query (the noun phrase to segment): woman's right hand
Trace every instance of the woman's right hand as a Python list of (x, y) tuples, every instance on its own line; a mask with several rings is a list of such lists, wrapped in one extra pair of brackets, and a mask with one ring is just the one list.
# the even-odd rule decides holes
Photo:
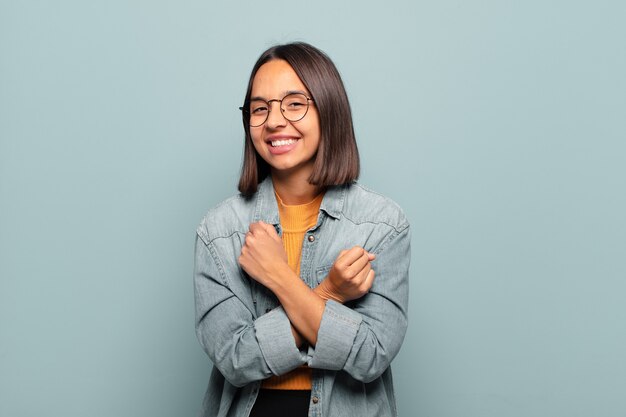
[(375, 276), (375, 272), (371, 267), (371, 261), (375, 260), (375, 255), (369, 253), (361, 247), (356, 246), (348, 250), (341, 251), (334, 263), (326, 278), (314, 290), (322, 299), (332, 299), (341, 303), (360, 298), (369, 292)]

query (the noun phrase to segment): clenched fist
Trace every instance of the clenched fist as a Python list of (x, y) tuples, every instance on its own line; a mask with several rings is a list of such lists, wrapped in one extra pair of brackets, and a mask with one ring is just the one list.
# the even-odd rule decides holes
[(286, 253), (281, 239), (272, 225), (263, 222), (251, 223), (248, 231), (245, 236), (245, 241), (238, 259), (240, 266), (247, 272), (249, 276), (263, 285), (270, 288), (272, 284), (288, 266)]
[(356, 246), (348, 250), (341, 251), (334, 263), (326, 278), (320, 284), (314, 291), (324, 299), (332, 299), (341, 303), (360, 298), (366, 294), (370, 289), (374, 280), (375, 273), (371, 266), (371, 261), (375, 260), (375, 255), (369, 253), (361, 247)]

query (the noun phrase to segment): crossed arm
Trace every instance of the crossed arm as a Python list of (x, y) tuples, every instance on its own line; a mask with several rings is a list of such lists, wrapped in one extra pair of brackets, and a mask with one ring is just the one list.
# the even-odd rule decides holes
[[(196, 304), (196, 330), (200, 343), (217, 369), (233, 385), (240, 386), (276, 375), (281, 375), (303, 364), (327, 370), (343, 370), (359, 381), (368, 382), (381, 375), (398, 352), (406, 330), (408, 295), (408, 269), (410, 254), (410, 232), (407, 224), (390, 232), (376, 250), (376, 257), (357, 247), (341, 252), (325, 280), (314, 290), (309, 289), (286, 265), (282, 243), (274, 230), (260, 224), (252, 225), (241, 253), (240, 264), (251, 277), (275, 293), (282, 306), (257, 318), (240, 297), (245, 297), (245, 287), (230, 288), (238, 283), (228, 279), (230, 267), (225, 266), (215, 242), (205, 241), (198, 234), (194, 277)], [(312, 346), (308, 352), (298, 348), (305, 340)], [(350, 300), (357, 300), (350, 308), (341, 304)], [(376, 280), (372, 269), (376, 268)]]
[(360, 298), (368, 292), (374, 280), (375, 274), (370, 262), (375, 259), (375, 255), (369, 253), (362, 248), (356, 247), (341, 252), (334, 263), (327, 277), (312, 291), (288, 266), (287, 257), (280, 238), (273, 227), (266, 223), (260, 222), (251, 224), (239, 257), (239, 263), (250, 277), (266, 287), (275, 294), (290, 320), (296, 345), (301, 346), (305, 340), (315, 347), (318, 332), (327, 299), (332, 299), (340, 303)]

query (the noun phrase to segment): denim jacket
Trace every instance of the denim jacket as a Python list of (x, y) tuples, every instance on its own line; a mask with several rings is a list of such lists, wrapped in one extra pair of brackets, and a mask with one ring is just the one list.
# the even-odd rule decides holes
[(287, 315), (271, 292), (246, 275), (237, 262), (250, 224), (259, 221), (273, 224), (281, 235), (277, 204), (271, 179), (267, 177), (259, 186), (257, 193), (250, 199), (239, 196), (232, 197), (209, 211), (197, 229), (194, 276), (196, 312), (196, 331), (200, 343), (214, 365), (204, 400), (201, 416), (206, 417), (248, 417), (263, 380), (274, 375), (282, 375), (304, 364), (312, 368), (312, 385), (309, 416), (331, 417), (338, 416), (397, 416), (390, 364), (400, 349), (407, 328), (408, 274), (410, 259), (410, 228), (404, 213), (394, 202), (357, 184), (329, 188), (325, 193), (316, 225), (305, 233), (301, 255), (301, 279), (313, 288), (325, 278), (340, 251), (358, 245), (377, 255), (371, 266), (377, 274), (369, 293), (357, 300), (343, 304), (330, 300), (326, 302), (315, 346), (300, 348), (296, 346)]

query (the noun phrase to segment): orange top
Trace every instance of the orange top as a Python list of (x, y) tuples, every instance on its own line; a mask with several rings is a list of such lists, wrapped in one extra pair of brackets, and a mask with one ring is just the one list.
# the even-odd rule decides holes
[[(285, 205), (277, 194), (276, 195), (280, 220), (283, 232), (282, 237), (284, 247), (287, 254), (288, 262), (291, 269), (299, 276), (302, 245), (306, 232), (316, 224), (320, 207), (323, 197), (323, 193), (307, 204), (296, 205)], [(267, 389), (296, 390), (311, 390), (311, 369), (306, 366), (302, 366), (284, 375), (271, 377), (263, 381), (262, 388)]]

